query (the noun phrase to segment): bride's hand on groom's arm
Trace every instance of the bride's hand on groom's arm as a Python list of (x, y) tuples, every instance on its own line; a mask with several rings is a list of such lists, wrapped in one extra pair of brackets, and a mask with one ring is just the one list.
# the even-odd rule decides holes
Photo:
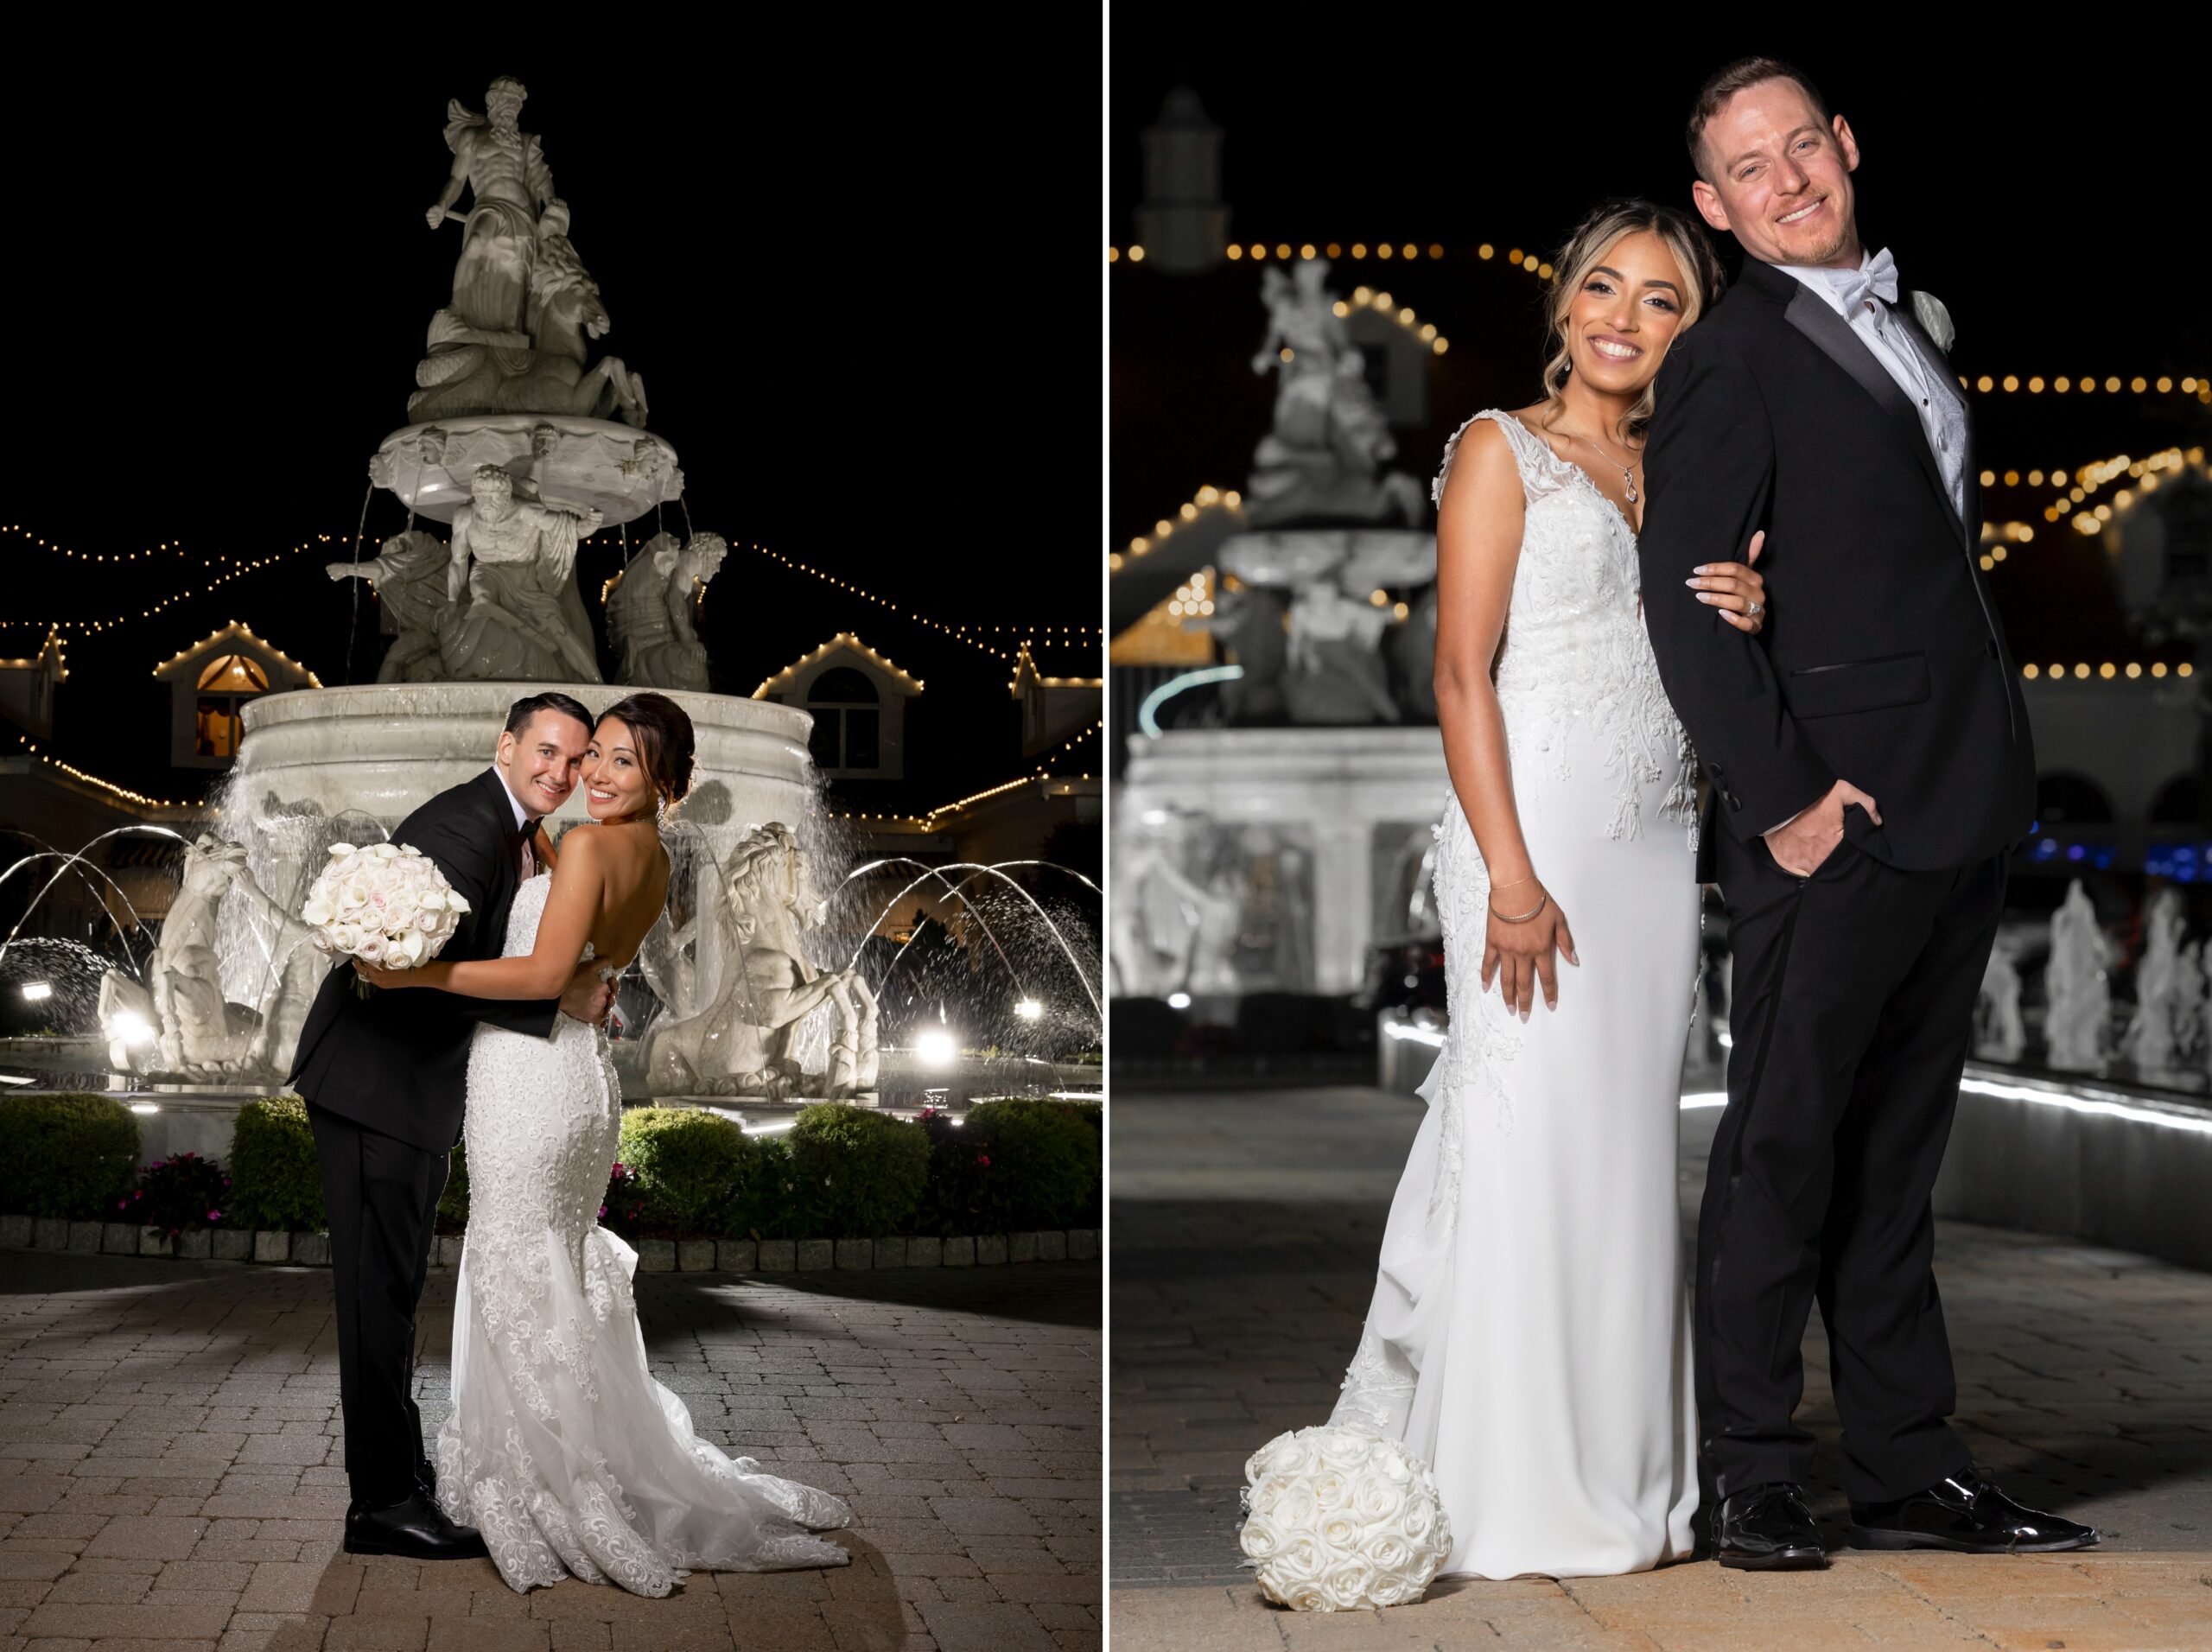
[(1556, 957), (1580, 966), (1566, 916), (1542, 886), (1531, 880), (1527, 886), (1509, 893), (1508, 908), (1525, 909), (1542, 902), (1535, 916), (1514, 923), (1501, 918), (1496, 900), (1490, 905), (1481, 975), (1482, 988), (1487, 993), (1495, 974), (1506, 1007), (1526, 1021), (1533, 1009), (1539, 986), (1547, 1008), (1556, 1010), (1558, 999)]
[(1696, 593), (1697, 600), (1713, 607), (1724, 622), (1747, 634), (1756, 634), (1763, 629), (1765, 613), (1764, 578), (1753, 568), (1763, 550), (1764, 533), (1762, 530), (1751, 537), (1745, 562), (1700, 564), (1684, 582)]

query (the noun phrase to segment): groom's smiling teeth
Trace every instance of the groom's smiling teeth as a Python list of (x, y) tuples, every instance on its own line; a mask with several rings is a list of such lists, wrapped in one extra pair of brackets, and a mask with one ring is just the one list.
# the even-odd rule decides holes
[(1815, 200), (1805, 206), (1778, 219), (1777, 223), (1787, 225), (1802, 221), (1811, 215), (1825, 204), (1825, 196)]

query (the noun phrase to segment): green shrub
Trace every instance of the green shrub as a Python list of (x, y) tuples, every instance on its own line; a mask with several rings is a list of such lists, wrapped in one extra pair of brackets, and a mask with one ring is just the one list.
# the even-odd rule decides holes
[(144, 1226), (163, 1229), (172, 1236), (224, 1223), (229, 1212), (231, 1180), (219, 1162), (186, 1152), (145, 1166), (135, 1208), (130, 1218)]
[(919, 1206), (926, 1184), (930, 1146), (925, 1133), (911, 1123), (861, 1107), (821, 1102), (801, 1109), (785, 1141), (793, 1179), (806, 1190), (817, 1209), (817, 1236), (830, 1237), (868, 1237), (902, 1232)]
[(468, 1179), (465, 1146), (458, 1141), (449, 1153), (448, 1179), (438, 1204), (435, 1222), (435, 1230), (442, 1234), (457, 1234), (466, 1230), (468, 1206)]
[(231, 1161), (232, 1202), (226, 1214), (239, 1227), (269, 1229), (315, 1231), (327, 1226), (320, 1168), (305, 1102), (296, 1096), (278, 1096), (251, 1101), (240, 1108), (235, 1126)]
[(728, 1236), (792, 1240), (822, 1236), (824, 1231), (823, 1196), (830, 1191), (802, 1179), (793, 1160), (790, 1134), (758, 1138), (759, 1157), (725, 1219), (724, 1231)]
[(114, 1216), (114, 1200), (131, 1193), (140, 1149), (140, 1132), (137, 1119), (125, 1106), (111, 1097), (89, 1093), (0, 1097), (0, 1212), (77, 1220)]
[(1004, 1100), (978, 1104), (958, 1126), (940, 1114), (924, 1120), (931, 1144), (929, 1187), (923, 1226), (946, 1236), (1097, 1225), (1102, 1166), (1101, 1132), (1095, 1108), (1049, 1101)]
[(733, 1205), (740, 1202), (760, 1152), (739, 1125), (710, 1111), (678, 1108), (637, 1108), (624, 1112), (620, 1127), (619, 1162), (635, 1178), (634, 1191), (643, 1207), (635, 1224), (643, 1229), (671, 1229), (680, 1236), (710, 1236), (728, 1225)]

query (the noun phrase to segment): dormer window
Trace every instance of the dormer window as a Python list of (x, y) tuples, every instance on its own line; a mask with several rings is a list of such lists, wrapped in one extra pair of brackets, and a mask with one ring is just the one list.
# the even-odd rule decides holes
[(154, 675), (169, 684), (173, 702), (171, 763), (177, 767), (226, 768), (235, 759), (244, 735), (242, 713), (245, 704), (260, 695), (321, 685), (313, 673), (235, 621), (156, 667)]
[(817, 771), (829, 773), (874, 773), (880, 767), (880, 707), (875, 684), (857, 670), (844, 666), (823, 672), (810, 683), (806, 704), (815, 721), (810, 744)]
[(813, 722), (808, 743), (815, 770), (826, 779), (884, 780), (903, 778), (903, 724), (906, 702), (921, 693), (923, 684), (849, 633), (842, 632), (760, 684), (753, 697), (774, 700), (807, 711)]

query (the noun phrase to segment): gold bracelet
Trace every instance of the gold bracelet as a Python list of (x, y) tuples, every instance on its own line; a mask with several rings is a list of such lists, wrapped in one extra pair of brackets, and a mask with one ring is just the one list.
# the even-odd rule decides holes
[(1536, 880), (1535, 874), (1528, 877), (1503, 884), (1493, 884), (1491, 887), (1492, 895), (1500, 888), (1518, 886)]
[(1491, 916), (1502, 922), (1511, 924), (1519, 924), (1532, 920), (1544, 910), (1548, 901), (1548, 891), (1541, 898), (1537, 907), (1524, 914), (1514, 917), (1496, 913), (1494, 907), (1490, 909)]

